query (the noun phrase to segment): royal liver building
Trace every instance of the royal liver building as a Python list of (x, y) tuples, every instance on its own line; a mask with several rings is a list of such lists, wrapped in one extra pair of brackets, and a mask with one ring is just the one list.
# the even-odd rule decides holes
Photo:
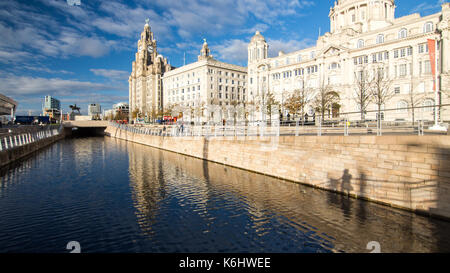
[[(249, 101), (264, 103), (268, 93), (272, 93), (282, 107), (282, 112), (285, 116), (290, 111), (284, 106), (294, 92), (306, 94), (306, 111), (311, 115), (325, 107), (327, 117), (335, 117), (345, 112), (359, 112), (362, 108), (368, 112), (366, 119), (371, 117), (370, 110), (378, 109), (378, 103), (385, 112), (382, 117), (386, 120), (406, 119), (411, 108), (449, 103), (450, 69), (449, 51), (450, 37), (449, 33), (450, 11), (450, 3), (443, 4), (441, 12), (424, 17), (414, 14), (395, 19), (395, 6), (393, 0), (343, 0), (335, 2), (334, 7), (330, 8), (330, 31), (319, 37), (315, 46), (287, 54), (281, 52), (274, 58), (268, 58), (268, 45), (263, 36), (257, 31), (248, 46), (248, 81)], [(385, 99), (380, 102), (373, 99), (363, 103), (357, 97), (366, 89), (372, 89), (378, 75), (383, 75), (380, 80), (385, 92)], [(323, 90), (333, 94), (333, 99), (329, 99), (327, 103), (322, 103), (317, 99)], [(421, 108), (422, 119), (433, 119), (433, 108)], [(441, 119), (448, 120), (449, 111), (441, 110)], [(434, 83), (437, 78), (439, 92), (435, 92)]]
[(129, 98), (130, 120), (134, 118), (133, 115), (137, 115), (141, 117), (155, 117), (163, 111), (163, 94), (162, 77), (164, 73), (171, 70), (172, 68), (165, 58), (157, 52), (157, 45), (147, 20), (140, 38), (137, 44), (138, 51), (135, 56), (135, 60), (132, 64), (132, 72), (129, 78)]

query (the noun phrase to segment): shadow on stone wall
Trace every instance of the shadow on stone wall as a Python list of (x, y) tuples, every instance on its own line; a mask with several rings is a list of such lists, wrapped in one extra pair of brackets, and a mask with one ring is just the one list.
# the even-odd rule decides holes
[[(436, 170), (436, 174), (439, 175), (438, 177), (436, 193), (437, 198), (436, 203), (436, 209), (439, 210), (444, 209), (448, 210), (450, 207), (450, 148), (444, 148), (442, 147), (438, 149), (439, 157), (439, 166)], [(446, 240), (450, 240), (450, 231), (443, 231), (442, 228), (443, 224), (439, 222), (435, 223), (434, 235), (438, 241), (436, 243), (437, 247), (437, 251), (441, 252), (448, 251), (448, 245)], [(433, 210), (430, 211), (433, 212)]]
[[(130, 163), (130, 176), (137, 201), (136, 205), (140, 213), (140, 224), (147, 234), (151, 234), (152, 226), (156, 224), (160, 201), (166, 196), (180, 196), (179, 202), (185, 201), (184, 192), (189, 198), (190, 202), (201, 204), (202, 214), (208, 215), (217, 209), (215, 206), (218, 196), (228, 197), (233, 196), (232, 200), (244, 200), (249, 214), (254, 222), (252, 227), (260, 229), (264, 227), (256, 225), (263, 219), (277, 214), (277, 219), (289, 219), (289, 223), (302, 229), (304, 227), (313, 227), (317, 234), (325, 234), (333, 239), (334, 249), (339, 250), (366, 252), (366, 244), (370, 241), (380, 241), (383, 252), (409, 252), (413, 251), (424, 252), (442, 250), (448, 251), (450, 239), (446, 234), (449, 226), (448, 222), (429, 219), (409, 212), (378, 205), (368, 201), (351, 198), (347, 195), (324, 191), (262, 175), (174, 153), (162, 151), (132, 143), (129, 147)], [(337, 179), (330, 178), (329, 182), (333, 189), (352, 191), (358, 190), (361, 197), (366, 194), (368, 182), (366, 172), (362, 169), (356, 174), (350, 174), (350, 170), (343, 170)], [(209, 143), (206, 139), (204, 146), (204, 157), (208, 154)], [(162, 189), (168, 190), (166, 195), (161, 194)], [(212, 220), (208, 225), (214, 226), (216, 222)]]

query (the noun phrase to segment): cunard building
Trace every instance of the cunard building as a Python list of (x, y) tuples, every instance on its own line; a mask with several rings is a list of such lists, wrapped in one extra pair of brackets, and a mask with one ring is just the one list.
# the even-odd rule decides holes
[[(339, 113), (360, 111), (360, 106), (355, 100), (358, 78), (362, 71), (369, 71), (368, 75), (381, 69), (389, 83), (389, 88), (393, 95), (382, 105), (382, 109), (398, 109), (384, 115), (386, 120), (400, 119), (403, 113), (406, 119), (409, 110), (404, 108), (449, 103), (450, 69), (449, 53), (450, 49), (450, 3), (443, 4), (440, 12), (422, 18), (418, 13), (398, 18), (395, 17), (395, 5), (393, 0), (342, 0), (334, 3), (329, 13), (330, 31), (319, 37), (314, 46), (286, 54), (280, 51), (277, 57), (268, 58), (269, 45), (258, 31), (251, 40), (248, 46), (248, 100), (260, 103), (268, 92), (273, 93), (277, 101), (282, 105), (292, 93), (305, 88), (309, 90), (307, 110), (311, 116), (318, 107), (312, 102), (322, 86), (329, 86), (339, 97), (334, 103), (327, 105), (327, 115), (337, 117)], [(437, 74), (433, 73), (435, 59), (430, 56), (436, 40), (438, 45), (435, 51), (437, 55)], [(433, 119), (433, 108), (424, 108), (424, 119)], [(438, 79), (439, 95), (436, 100), (433, 84), (436, 76)], [(374, 110), (378, 106), (371, 102), (365, 110)], [(444, 119), (448, 120), (448, 112)], [(412, 95), (417, 99), (411, 100)], [(287, 110), (283, 109), (285, 115)]]

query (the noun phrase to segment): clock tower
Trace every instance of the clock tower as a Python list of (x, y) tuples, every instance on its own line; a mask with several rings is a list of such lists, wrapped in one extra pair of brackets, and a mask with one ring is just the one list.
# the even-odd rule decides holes
[(172, 70), (171, 66), (168, 62), (157, 50), (157, 44), (152, 31), (149, 25), (149, 20), (147, 19), (143, 30), (137, 43), (137, 51), (135, 55), (135, 60), (132, 64), (132, 72), (129, 78), (129, 98), (130, 120), (136, 117), (154, 119), (159, 115), (163, 108), (163, 98), (162, 77), (165, 72)]

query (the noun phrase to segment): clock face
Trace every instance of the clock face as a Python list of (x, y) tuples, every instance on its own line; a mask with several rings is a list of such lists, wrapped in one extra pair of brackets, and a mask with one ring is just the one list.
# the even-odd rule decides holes
[(152, 46), (148, 46), (148, 51), (151, 53), (153, 53), (153, 47)]

